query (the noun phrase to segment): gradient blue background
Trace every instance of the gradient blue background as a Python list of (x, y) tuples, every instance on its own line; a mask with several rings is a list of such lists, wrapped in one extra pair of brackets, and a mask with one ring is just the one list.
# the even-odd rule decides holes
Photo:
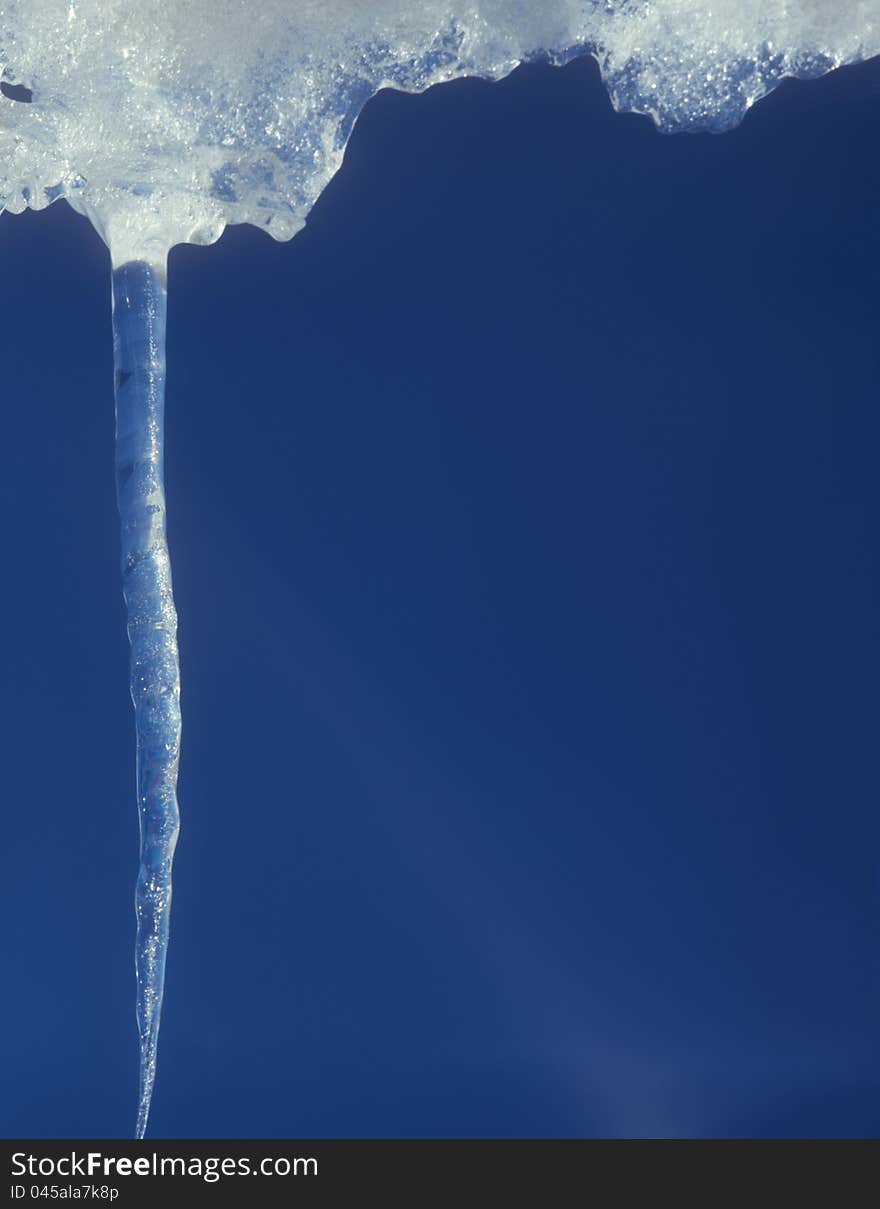
[[(416, 98), (385, 92), (363, 113), (342, 170), (292, 244), (240, 227), (211, 249), (177, 248), (170, 259), (167, 480), (184, 687), (181, 831), (159, 1072), (151, 1126), (153, 1136), (858, 1135), (878, 1133), (877, 973), (878, 357), (880, 64), (873, 63), (809, 84), (787, 84), (729, 135), (660, 137), (645, 118), (614, 115), (590, 61), (557, 70), (531, 65), (499, 85), (463, 81)], [(112, 464), (113, 420), (108, 255), (86, 223), (59, 204), (40, 214), (0, 218), (3, 425), (3, 967), (0, 1133), (22, 1136), (126, 1136), (137, 1097), (132, 956), (137, 823)]]

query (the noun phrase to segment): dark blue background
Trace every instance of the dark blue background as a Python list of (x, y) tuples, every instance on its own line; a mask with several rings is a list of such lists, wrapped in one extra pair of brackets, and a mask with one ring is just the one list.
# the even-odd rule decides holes
[[(463, 81), (415, 98), (384, 92), (363, 113), (342, 170), (292, 244), (240, 227), (211, 249), (176, 248), (170, 262), (167, 479), (184, 685), (183, 809), (153, 1136), (873, 1134), (878, 1130), (877, 832), (878, 263), (880, 66), (876, 63), (779, 90), (730, 135), (662, 137), (645, 118), (613, 114), (590, 61), (557, 70), (531, 65), (499, 85)], [(114, 499), (108, 255), (86, 223), (60, 204), (39, 215), (2, 216), (3, 565), (4, 1035), (0, 1128), (6, 1135), (128, 1135), (136, 1097), (132, 903), (137, 847), (132, 731)]]

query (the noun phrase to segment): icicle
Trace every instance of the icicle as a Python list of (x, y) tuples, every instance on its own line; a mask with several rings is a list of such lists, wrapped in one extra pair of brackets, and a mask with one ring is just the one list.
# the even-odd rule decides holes
[(172, 864), (179, 820), (176, 790), (180, 743), (180, 691), (175, 609), (166, 534), (163, 465), (166, 299), (164, 267), (133, 260), (114, 269), (112, 281), (116, 408), (116, 485), (121, 524), (122, 570), (131, 652), (131, 693), (135, 710), (137, 745), (137, 795), (140, 825), (140, 865), (135, 898), (137, 925), (136, 955), (137, 1017), (140, 1042), (140, 1084), (136, 1138), (144, 1137), (154, 1082), (170, 917)]

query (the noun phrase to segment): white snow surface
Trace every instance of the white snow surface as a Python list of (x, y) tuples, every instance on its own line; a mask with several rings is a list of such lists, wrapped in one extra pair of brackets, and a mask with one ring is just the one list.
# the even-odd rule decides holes
[(161, 261), (175, 242), (212, 243), (228, 223), (253, 222), (281, 240), (294, 235), (339, 165), (355, 119), (369, 97), (385, 86), (414, 91), (463, 75), (500, 79), (522, 61), (542, 58), (559, 64), (582, 52), (595, 55), (616, 108), (649, 114), (662, 130), (727, 129), (786, 76), (812, 76), (880, 53), (880, 0), (261, 0), (0, 0), (0, 81), (32, 90), (31, 104), (0, 95), (0, 210), (40, 209), (60, 196), (92, 220), (119, 264), (135, 257)]

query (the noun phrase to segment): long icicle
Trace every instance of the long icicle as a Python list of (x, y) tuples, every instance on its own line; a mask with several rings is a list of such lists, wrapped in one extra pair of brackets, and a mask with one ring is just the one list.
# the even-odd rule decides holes
[(166, 299), (164, 267), (133, 260), (114, 269), (112, 283), (116, 411), (116, 485), (121, 524), (122, 570), (131, 652), (131, 693), (135, 711), (137, 746), (137, 793), (140, 827), (140, 865), (135, 898), (137, 925), (136, 954), (137, 1016), (140, 1046), (139, 1105), (135, 1137), (144, 1137), (154, 1082), (170, 919), (172, 865), (179, 820), (176, 791), (181, 729), (177, 623), (166, 534), (163, 465)]

